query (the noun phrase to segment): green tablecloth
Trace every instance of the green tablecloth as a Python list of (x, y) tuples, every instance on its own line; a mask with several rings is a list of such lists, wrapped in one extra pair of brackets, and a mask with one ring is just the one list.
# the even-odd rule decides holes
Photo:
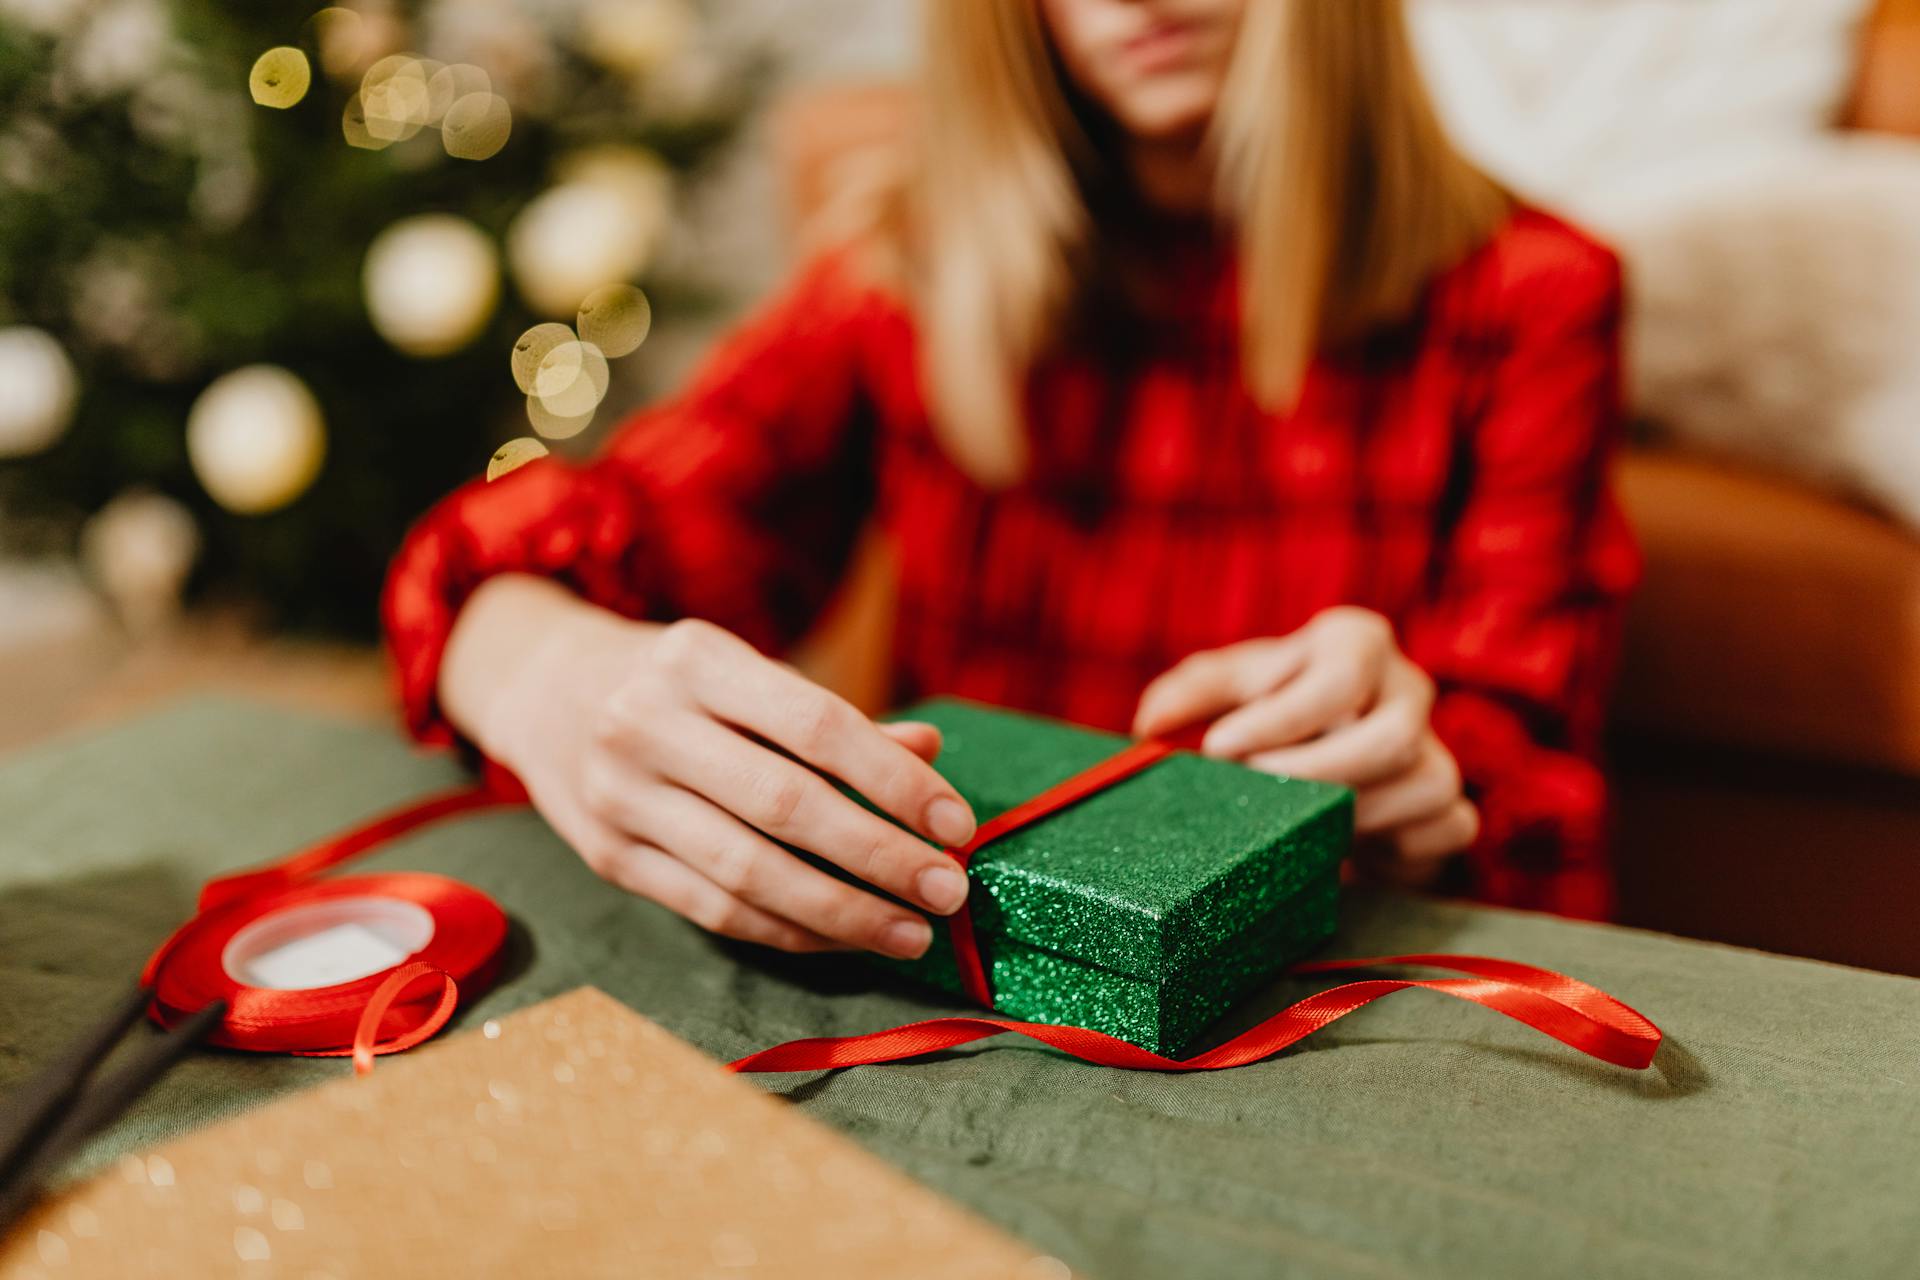
[[(1187, 1076), (1132, 1074), (1087, 1066), (1010, 1039), (923, 1063), (760, 1080), (901, 1167), (1094, 1277), (1355, 1276), (1913, 1276), (1920, 1273), (1920, 982), (1548, 918), (1382, 897), (1351, 900), (1331, 955), (1448, 950), (1506, 956), (1572, 972), (1634, 1003), (1670, 1033), (1655, 1070), (1637, 1074), (1599, 1065), (1488, 1011), (1412, 991), (1375, 1004), (1275, 1060), (1235, 1071)], [(215, 873), (277, 854), (460, 776), (449, 759), (419, 755), (390, 734), (241, 704), (208, 700), (0, 762), (0, 1087), (98, 1012)], [(365, 865), (441, 871), (485, 888), (524, 926), (531, 959), (464, 1016), (467, 1023), (585, 984), (598, 986), (722, 1059), (792, 1037), (882, 1028), (941, 1008), (845, 959), (795, 961), (728, 947), (598, 881), (528, 812), (468, 817), (406, 841)], [(346, 1069), (342, 1062), (206, 1053), (186, 1063), (83, 1157), (82, 1167)], [(1308, 989), (1282, 982), (1270, 1004)]]

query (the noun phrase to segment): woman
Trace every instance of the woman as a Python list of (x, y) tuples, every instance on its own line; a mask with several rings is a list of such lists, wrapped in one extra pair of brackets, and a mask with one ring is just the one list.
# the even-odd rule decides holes
[(717, 351), (680, 399), (634, 419), (589, 466), (542, 463), (451, 496), (416, 529), (396, 560), (384, 606), (412, 726), (429, 740), (463, 737), (520, 778), (545, 816), (600, 875), (720, 933), (791, 950), (860, 947), (910, 958), (931, 938), (923, 915), (806, 866), (773, 840), (814, 851), (906, 903), (950, 914), (967, 890), (949, 859), (836, 793), (819, 775), (840, 778), (913, 831), (946, 845), (967, 839), (975, 817), (929, 765), (940, 744), (929, 726), (876, 724), (772, 659), (820, 610), (870, 516), (893, 541), (902, 578), (894, 644), (899, 698), (949, 692), (1150, 736), (1207, 721), (1206, 753), (1356, 787), (1363, 867), (1407, 883), (1451, 875), (1487, 899), (1597, 917), (1608, 908), (1595, 747), (1622, 602), (1638, 563), (1604, 480), (1617, 409), (1619, 277), (1613, 255), (1553, 218), (1516, 205), (1447, 145), (1419, 84), (1396, 0), (932, 0), (918, 170), (866, 229), (817, 259)]

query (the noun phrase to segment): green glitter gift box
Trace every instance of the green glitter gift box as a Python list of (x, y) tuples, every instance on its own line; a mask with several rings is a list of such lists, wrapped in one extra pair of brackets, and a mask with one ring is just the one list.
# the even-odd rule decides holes
[[(1205, 1029), (1264, 979), (1323, 943), (1335, 927), (1340, 862), (1351, 841), (1352, 797), (1345, 788), (1266, 774), (1183, 751), (979, 850), (970, 864), (974, 928), (998, 1012), (1017, 1019), (1097, 1029), (1163, 1055), (1179, 1055)], [(937, 766), (984, 821), (1126, 748), (1126, 738), (972, 703), (941, 698), (907, 708), (897, 717), (936, 724), (945, 736)], [(881, 962), (957, 994), (962, 989), (947, 929), (936, 919), (934, 946), (917, 962)]]

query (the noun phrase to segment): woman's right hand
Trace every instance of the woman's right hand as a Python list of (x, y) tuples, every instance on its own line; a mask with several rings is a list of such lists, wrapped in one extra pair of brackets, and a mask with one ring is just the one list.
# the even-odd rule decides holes
[[(951, 846), (971, 838), (975, 823), (968, 805), (928, 763), (939, 750), (939, 732), (925, 724), (877, 725), (843, 700), (715, 625), (689, 620), (664, 626), (634, 622), (587, 604), (549, 581), (517, 576), (488, 581), (461, 612), (440, 671), (440, 698), (457, 725), (525, 784), (537, 809), (597, 874), (714, 932), (791, 951), (862, 948), (905, 959), (923, 954), (932, 937), (925, 917), (811, 867), (775, 842), (807, 850), (897, 897), (941, 916), (965, 902), (968, 880), (955, 862), (911, 833)], [(873, 814), (838, 791), (827, 777), (840, 779), (908, 829)]]

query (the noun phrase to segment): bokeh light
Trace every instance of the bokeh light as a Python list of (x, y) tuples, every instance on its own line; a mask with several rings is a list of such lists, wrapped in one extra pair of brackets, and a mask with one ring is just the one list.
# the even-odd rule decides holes
[(420, 59), (409, 53), (394, 53), (380, 58), (368, 67), (361, 80), (362, 91), (384, 85), (395, 78), (404, 77), (419, 81), (423, 87), (429, 77), (420, 64)]
[(62, 344), (47, 331), (31, 326), (0, 327), (0, 458), (31, 455), (53, 446), (68, 427), (80, 387), (75, 369)]
[(375, 136), (369, 126), (365, 106), (360, 94), (356, 93), (350, 98), (343, 112), (342, 127), (346, 142), (353, 147), (370, 150), (382, 150), (391, 145), (392, 139)]
[(530, 395), (535, 392), (535, 377), (548, 354), (561, 345), (575, 341), (574, 332), (562, 323), (550, 322), (534, 326), (526, 331), (516, 340), (511, 357), (511, 364), (514, 380), (521, 391)]
[(428, 66), (419, 59), (407, 54), (395, 54), (381, 59), (369, 68), (361, 83), (359, 97), (363, 105), (367, 130), (373, 137), (389, 142), (406, 141), (427, 125), (429, 115)]
[(533, 397), (551, 414), (561, 421), (571, 421), (583, 415), (591, 415), (604, 397), (611, 381), (608, 360), (599, 348), (589, 343), (573, 341), (557, 346), (542, 360), (534, 375)]
[[(427, 128), (439, 128), (446, 155), (461, 160), (484, 160), (500, 152), (512, 135), (512, 108), (505, 98), (493, 92), (491, 77), (485, 69), (468, 63), (446, 64), (403, 51), (382, 56), (367, 66), (343, 117), (343, 134), (350, 145), (375, 151), (412, 138)], [(321, 27), (346, 32), (358, 18), (344, 9), (345, 17), (328, 17)], [(315, 21), (335, 11), (323, 10)]]
[(572, 416), (563, 416), (556, 413), (537, 397), (529, 396), (527, 402), (527, 414), (529, 421), (540, 435), (549, 439), (559, 440), (573, 437), (585, 429), (593, 420), (594, 410)]
[(419, 214), (395, 222), (377, 235), (368, 248), (362, 271), (363, 291), (369, 316), (377, 330), (398, 350), (416, 356), (433, 357), (447, 355), (467, 345), (479, 334), (492, 314), (499, 294), (499, 267), (492, 240), (473, 222), (451, 214)]
[(81, 529), (78, 549), (89, 578), (101, 588), (124, 623), (136, 634), (150, 632), (176, 611), (201, 543), (199, 529), (191, 513), (175, 499), (138, 487), (122, 492), (93, 515)]
[(586, 0), (580, 11), (581, 41), (596, 59), (637, 78), (647, 77), (684, 54), (693, 42), (698, 28), (697, 19), (687, 0)]
[(549, 449), (538, 439), (523, 437), (511, 440), (500, 446), (490, 458), (486, 472), (486, 479), (490, 482), (498, 479), (539, 458), (548, 456)]
[(537, 311), (548, 315), (573, 317), (587, 293), (607, 280), (628, 277), (645, 264), (652, 245), (646, 225), (624, 201), (621, 192), (609, 186), (562, 182), (533, 197), (516, 215), (507, 235), (508, 260), (520, 293)]
[(338, 6), (330, 6), (317, 11), (308, 19), (307, 28), (310, 32), (323, 69), (332, 77), (345, 77), (365, 64), (359, 56), (364, 46), (363, 18), (357, 11)]
[(225, 508), (237, 514), (256, 515), (282, 508), (299, 497), (319, 474), (325, 455), (325, 427), (319, 404), (303, 382), (282, 367), (261, 364), (235, 370), (215, 380), (194, 403), (188, 415), (186, 438), (189, 461), (204, 489)]
[(376, 60), (396, 48), (403, 35), (403, 29), (396, 15), (385, 7), (363, 10), (332, 5), (317, 11), (306, 23), (323, 70), (336, 80), (345, 81), (359, 76)]
[(290, 108), (305, 98), (311, 83), (311, 68), (304, 52), (297, 48), (281, 46), (267, 50), (254, 63), (249, 76), (249, 88), (253, 101), (258, 105), (278, 109)]
[(449, 157), (467, 160), (484, 160), (498, 153), (508, 141), (512, 127), (512, 113), (506, 99), (489, 91), (469, 92), (456, 99), (446, 110), (441, 124), (443, 145)]
[(650, 303), (644, 293), (630, 285), (617, 283), (602, 286), (590, 293), (582, 303), (577, 318), (577, 329), (581, 340), (595, 345), (609, 358), (619, 358), (631, 353), (644, 342), (650, 331), (652, 316)]
[(458, 63), (439, 68), (428, 79), (430, 120), (442, 122), (453, 103), (472, 94), (492, 92), (491, 78), (484, 69), (470, 64)]

